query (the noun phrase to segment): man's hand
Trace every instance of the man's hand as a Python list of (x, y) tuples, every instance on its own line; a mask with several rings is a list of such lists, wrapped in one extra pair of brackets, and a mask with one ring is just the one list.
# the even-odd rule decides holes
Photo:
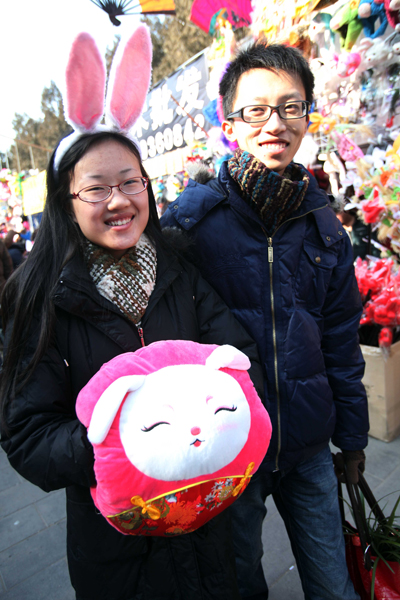
[(342, 450), (342, 454), (338, 453), (336, 456), (335, 465), (335, 471), (338, 478), (343, 484), (345, 482), (344, 475), (344, 469), (346, 465), (347, 480), (351, 484), (358, 484), (358, 468), (363, 473), (365, 469), (365, 464), (366, 458), (363, 450), (353, 451)]

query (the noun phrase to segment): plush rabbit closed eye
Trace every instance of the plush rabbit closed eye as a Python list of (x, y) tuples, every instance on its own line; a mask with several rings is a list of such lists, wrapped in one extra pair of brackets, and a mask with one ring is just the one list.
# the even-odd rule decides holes
[(88, 429), (88, 437), (94, 447), (97, 486), (91, 490), (95, 504), (112, 525), (125, 534), (154, 535), (175, 535), (195, 530), (232, 503), (244, 490), (266, 453), (272, 435), (269, 417), (256, 392), (247, 372), (250, 365), (247, 356), (230, 346), (214, 346), (185, 341), (164, 341), (154, 343), (133, 353), (126, 353), (105, 364), (78, 395), (77, 416)]

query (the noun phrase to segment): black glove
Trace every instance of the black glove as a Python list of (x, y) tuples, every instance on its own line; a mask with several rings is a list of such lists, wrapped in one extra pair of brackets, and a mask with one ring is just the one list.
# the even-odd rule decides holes
[(346, 466), (347, 479), (350, 484), (358, 484), (358, 468), (363, 473), (365, 469), (366, 456), (363, 450), (353, 451), (342, 450), (342, 454), (338, 453), (336, 454), (335, 463), (335, 471), (340, 482), (344, 483), (344, 466)]

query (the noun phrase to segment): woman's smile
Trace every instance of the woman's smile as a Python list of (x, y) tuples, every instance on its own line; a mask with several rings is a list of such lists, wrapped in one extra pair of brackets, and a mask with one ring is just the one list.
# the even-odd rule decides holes
[(111, 194), (107, 199), (100, 202), (84, 202), (77, 198), (72, 199), (74, 219), (79, 226), (84, 236), (93, 243), (108, 250), (117, 261), (129, 249), (136, 245), (147, 224), (149, 217), (148, 193), (146, 189), (139, 193), (128, 195), (122, 192), (117, 186), (131, 177), (136, 178), (142, 176), (139, 162), (136, 156), (126, 147), (115, 141), (105, 141), (88, 151), (76, 165), (70, 187), (71, 193), (77, 194), (80, 190), (90, 186), (114, 186)]
[(121, 228), (121, 227), (129, 225), (134, 218), (134, 216), (130, 216), (132, 217), (122, 217), (112, 218), (108, 220), (105, 222), (107, 226)]

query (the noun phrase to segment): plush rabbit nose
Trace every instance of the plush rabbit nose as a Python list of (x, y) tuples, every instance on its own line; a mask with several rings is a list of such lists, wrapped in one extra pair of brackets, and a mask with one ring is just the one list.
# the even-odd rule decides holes
[(194, 435), (198, 435), (201, 431), (202, 430), (198, 427), (193, 427), (191, 430), (191, 434)]

